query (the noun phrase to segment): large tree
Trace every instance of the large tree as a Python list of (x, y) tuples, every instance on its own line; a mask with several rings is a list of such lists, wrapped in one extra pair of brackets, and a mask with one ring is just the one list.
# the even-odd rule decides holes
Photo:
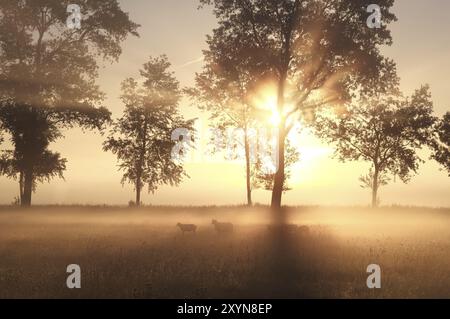
[(317, 134), (327, 141), (336, 145), (336, 154), (341, 161), (365, 161), (370, 163), (371, 167), (368, 174), (361, 177), (362, 186), (372, 189), (372, 206), (376, 207), (379, 203), (378, 192), (380, 187), (387, 184), (391, 176), (396, 176), (405, 183), (409, 181), (412, 174), (416, 173), (421, 160), (417, 152), (422, 146), (428, 143), (435, 120), (429, 87), (424, 85), (408, 98), (402, 97), (398, 88), (398, 79), (396, 75), (395, 66), (391, 60), (383, 64), (383, 75), (376, 81), (372, 82), (370, 87), (361, 89), (356, 99), (337, 114), (332, 112), (323, 113), (318, 115), (315, 123)]
[[(141, 191), (146, 184), (149, 192), (155, 192), (159, 186), (165, 184), (178, 185), (186, 174), (182, 165), (174, 151), (178, 142), (189, 144), (188, 135), (192, 136), (193, 120), (184, 120), (179, 111), (178, 106), (181, 96), (178, 82), (175, 78), (173, 73), (169, 71), (170, 65), (166, 56), (150, 58), (140, 72), (142, 79), (138, 80), (131, 78), (126, 79), (122, 84), (122, 94), (121, 98), (125, 106), (123, 116), (114, 123), (109, 136), (104, 145), (104, 150), (113, 152), (118, 157), (120, 170), (124, 171), (122, 183), (129, 182), (134, 185), (136, 194), (135, 204), (139, 206), (141, 202)], [(191, 131), (180, 139), (173, 139), (178, 135), (173, 133), (178, 129)]]
[[(208, 40), (209, 47), (216, 51), (218, 55), (232, 59), (233, 64), (266, 69), (267, 76), (271, 76), (277, 83), (277, 110), (280, 118), (278, 144), (278, 170), (274, 177), (274, 185), (272, 195), (272, 208), (280, 208), (285, 172), (285, 145), (288, 134), (299, 117), (310, 109), (347, 99), (349, 87), (355, 79), (372, 78), (378, 75), (377, 68), (381, 61), (379, 46), (391, 44), (391, 36), (387, 27), (396, 17), (389, 11), (395, 0), (382, 0), (377, 2), (381, 10), (383, 23), (380, 28), (370, 29), (367, 25), (367, 7), (373, 2), (369, 0), (199, 0), (203, 4), (212, 4), (219, 25)], [(229, 64), (218, 64), (216, 68), (226, 68)]]
[[(3, 102), (2, 112), (7, 111), (2, 117), (11, 136), (15, 149), (12, 154), (19, 157), (13, 159), (18, 163), (19, 175), (23, 176), (22, 206), (30, 206), (33, 186), (40, 177), (40, 160), (54, 158), (49, 156), (48, 144), (61, 136), (61, 129), (76, 126), (88, 129), (101, 128), (110, 116), (109, 111), (100, 105), (104, 96), (95, 83), (98, 73), (98, 60), (103, 59), (116, 62), (121, 53), (121, 43), (130, 34), (136, 35), (138, 26), (129, 19), (128, 14), (122, 11), (117, 0), (108, 0), (102, 1), (84, 0), (76, 1), (81, 10), (80, 28), (74, 27), (67, 23), (69, 18), (68, 7), (71, 1), (55, 0), (2, 0), (0, 4), (0, 98)], [(62, 169), (60, 164), (48, 168), (52, 174)], [(52, 162), (61, 164), (61, 160)], [(10, 107), (14, 104), (18, 109)]]
[[(273, 174), (264, 169), (261, 163), (262, 155), (271, 152), (267, 144), (268, 136), (273, 130), (268, 123), (272, 115), (272, 111), (257, 104), (262, 99), (259, 84), (265, 81), (258, 75), (264, 75), (265, 68), (253, 68), (249, 65), (234, 65), (233, 60), (219, 54), (213, 47), (204, 51), (204, 58), (205, 64), (202, 72), (196, 74), (196, 86), (187, 90), (187, 92), (201, 110), (206, 111), (210, 114), (210, 125), (214, 133), (212, 137), (213, 152), (224, 152), (229, 159), (237, 159), (243, 155), (245, 162), (245, 174), (247, 205), (252, 206), (252, 191), (257, 188), (266, 188), (273, 184), (268, 180), (273, 178)], [(290, 148), (290, 155), (295, 157), (295, 152)], [(216, 66), (219, 65), (228, 65), (224, 68)]]

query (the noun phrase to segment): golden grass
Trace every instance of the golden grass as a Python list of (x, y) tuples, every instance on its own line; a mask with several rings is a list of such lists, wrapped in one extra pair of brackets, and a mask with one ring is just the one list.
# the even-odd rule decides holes
[[(263, 207), (248, 209), (238, 207), (216, 208), (145, 208), (137, 210), (102, 207), (40, 207), (26, 211), (4, 208), (0, 209), (0, 298), (282, 298), (450, 298), (450, 209), (388, 208), (377, 210), (358, 208), (292, 208), (289, 217), (292, 222), (310, 226), (310, 234), (290, 234), (285, 236), (285, 247), (274, 245), (274, 238), (265, 225), (271, 220), (268, 211)], [(380, 264), (382, 271), (382, 289), (370, 290), (366, 287), (366, 267), (373, 263)], [(79, 264), (82, 269), (82, 288), (77, 290), (66, 289), (66, 267), (70, 264)], [(212, 218), (235, 223), (235, 233), (231, 235), (217, 235), (210, 223)], [(179, 221), (199, 224), (199, 233), (182, 235), (175, 225)]]

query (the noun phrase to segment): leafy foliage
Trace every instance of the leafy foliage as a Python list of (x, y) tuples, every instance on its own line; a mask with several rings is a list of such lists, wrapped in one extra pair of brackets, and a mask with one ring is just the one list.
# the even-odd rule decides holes
[[(117, 0), (96, 1), (92, 0), (82, 0), (77, 2), (82, 11), (81, 29), (71, 29), (66, 26), (68, 1), (58, 0), (44, 0), (40, 1), (24, 0), (5, 0), (0, 2), (0, 100), (2, 101), (1, 116), (4, 128), (11, 134), (15, 150), (6, 157), (12, 159), (24, 180), (24, 197), (22, 204), (31, 205), (31, 188), (43, 175), (48, 177), (59, 175), (65, 168), (64, 161), (56, 154), (47, 150), (48, 145), (61, 135), (61, 129), (79, 126), (85, 129), (101, 129), (110, 117), (109, 111), (100, 105), (104, 97), (95, 82), (98, 75), (98, 57), (115, 62), (121, 54), (120, 44), (129, 34), (137, 35), (138, 25), (130, 20), (127, 13), (122, 11)], [(50, 161), (42, 167), (41, 159)]]
[(70, 29), (66, 27), (68, 1), (54, 0), (37, 1), (27, 0), (5, 0), (0, 3), (0, 44), (2, 56), (0, 60), (0, 93), (15, 99), (17, 103), (43, 107), (63, 107), (66, 111), (68, 107), (92, 106), (103, 97), (95, 83), (98, 67), (96, 59), (100, 56), (109, 60), (117, 60), (121, 53), (120, 43), (130, 34), (137, 35), (136, 29), (138, 25), (129, 20), (128, 15), (121, 10), (116, 0), (108, 0), (100, 2), (91, 0), (77, 1), (82, 11), (81, 29)]
[[(222, 152), (227, 148), (226, 155), (228, 159), (238, 159), (242, 154), (245, 159), (247, 195), (247, 204), (252, 205), (252, 190), (262, 188), (268, 190), (273, 184), (274, 173), (267, 173), (263, 166), (259, 150), (263, 147), (268, 148), (257, 136), (254, 131), (264, 127), (263, 131), (267, 131), (267, 122), (271, 112), (255, 104), (253, 97), (257, 92), (259, 84), (263, 82), (256, 72), (249, 72), (244, 68), (231, 69), (231, 65), (227, 70), (216, 67), (221, 58), (214, 55), (218, 52), (213, 49), (204, 51), (206, 64), (202, 72), (196, 75), (196, 87), (186, 90), (190, 97), (197, 102), (200, 109), (209, 112), (211, 126), (219, 135), (227, 137), (222, 140), (217, 140), (217, 136), (212, 136), (213, 153)], [(287, 154), (292, 160), (296, 155), (296, 151), (292, 148), (287, 150)], [(231, 129), (243, 134), (228, 134)], [(259, 143), (258, 147), (250, 147), (256, 143)]]
[(393, 4), (394, 0), (383, 0), (377, 2), (383, 14), (383, 26), (378, 29), (370, 29), (366, 27), (367, 14), (366, 9), (371, 4), (371, 0), (312, 0), (201, 0), (201, 5), (212, 5), (219, 24), (208, 41), (210, 51), (214, 52), (215, 67), (222, 72), (231, 73), (236, 69), (245, 70), (249, 73), (261, 74), (277, 83), (278, 99), (278, 111), (281, 117), (279, 142), (281, 151), (279, 155), (280, 169), (276, 172), (272, 200), (272, 207), (280, 208), (284, 177), (285, 156), (284, 151), (286, 137), (299, 117), (306, 117), (311, 110), (325, 105), (342, 104), (350, 99), (350, 92), (358, 83), (379, 77), (379, 69), (382, 59), (378, 46), (392, 44), (391, 36), (387, 26), (397, 18), (389, 11)]
[[(257, 154), (257, 159), (255, 163), (252, 168), (252, 185), (254, 189), (263, 189), (270, 192), (273, 188), (275, 172), (271, 172), (264, 168), (263, 169), (264, 163), (260, 155), (261, 154)], [(301, 155), (295, 147), (291, 145), (289, 139), (286, 143), (285, 156), (285, 172), (284, 176), (285, 180), (283, 184), (283, 193), (292, 189), (287, 185), (292, 173), (292, 167), (301, 159)]]
[(54, 141), (60, 136), (60, 132), (58, 128), (58, 123), (50, 121), (51, 115), (33, 107), (22, 105), (18, 105), (11, 101), (3, 101), (0, 105), (0, 121), (5, 129), (10, 135), (11, 144), (14, 145), (14, 150), (5, 150), (1, 152), (0, 159), (0, 174), (19, 181), (20, 187), (20, 199), (24, 194), (24, 187), (25, 171), (31, 166), (33, 167), (32, 190), (36, 190), (37, 184), (45, 181), (49, 182), (52, 178), (57, 177), (63, 178), (63, 172), (66, 168), (66, 159), (62, 158), (59, 153), (52, 152), (47, 149), (50, 143)]
[(177, 141), (172, 140), (172, 134), (175, 129), (185, 128), (189, 130), (193, 129), (193, 120), (185, 121), (178, 111), (178, 105), (181, 95), (178, 82), (172, 73), (168, 71), (170, 64), (166, 56), (151, 58), (140, 72), (143, 81), (138, 81), (132, 78), (126, 79), (122, 84), (122, 100), (125, 105), (125, 110), (121, 118), (114, 122), (109, 136), (104, 144), (104, 150), (113, 152), (118, 157), (120, 170), (124, 171), (122, 183), (129, 182), (135, 186), (136, 192), (136, 204), (140, 205), (140, 193), (143, 186), (147, 184), (149, 192), (155, 192), (159, 186), (165, 184), (178, 185), (186, 174), (182, 165), (172, 158), (172, 151)]
[(433, 137), (430, 141), (430, 145), (433, 151), (432, 158), (441, 164), (447, 171), (450, 176), (450, 112), (447, 112), (443, 117), (443, 118), (436, 122)]
[(372, 169), (368, 176), (363, 176), (361, 180), (365, 186), (369, 186), (373, 192), (373, 204), (376, 204), (378, 187), (387, 184), (388, 175), (398, 176), (406, 184), (410, 179), (412, 174), (416, 173), (421, 160), (416, 151), (428, 142), (435, 119), (433, 115), (433, 105), (428, 86), (423, 86), (419, 89), (409, 98), (403, 98), (397, 89), (398, 81), (394, 67), (391, 61), (387, 61), (384, 75), (370, 91), (362, 90), (357, 102), (348, 104), (343, 114), (319, 114), (315, 126), (318, 135), (328, 141), (336, 145), (336, 155), (343, 161), (366, 161), (372, 163)]
[[(361, 183), (360, 187), (365, 188), (372, 189), (373, 186), (375, 181), (374, 180), (374, 171), (373, 167), (371, 167), (368, 173), (368, 174), (360, 176), (359, 180)], [(379, 187), (388, 185), (390, 178), (382, 172), (383, 173), (380, 173), (378, 177), (377, 184)]]

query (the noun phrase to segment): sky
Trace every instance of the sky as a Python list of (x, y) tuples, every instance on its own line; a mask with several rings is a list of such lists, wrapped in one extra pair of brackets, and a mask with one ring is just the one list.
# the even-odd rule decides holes
[[(140, 68), (152, 56), (167, 54), (177, 78), (183, 87), (193, 86), (196, 71), (200, 71), (202, 66), (202, 50), (206, 48), (206, 37), (216, 25), (216, 21), (210, 9), (198, 10), (198, 0), (122, 0), (121, 5), (140, 26), (140, 38), (129, 38), (123, 45), (123, 54), (117, 64), (102, 64), (98, 83), (107, 96), (104, 104), (112, 111), (114, 119), (119, 117), (124, 107), (119, 99), (121, 81), (130, 76), (136, 77)], [(450, 110), (450, 88), (447, 77), (450, 72), (450, 18), (450, 0), (397, 0), (394, 10), (399, 20), (391, 26), (394, 44), (382, 51), (397, 62), (402, 91), (408, 95), (423, 84), (430, 84), (436, 112), (439, 116)], [(134, 198), (133, 186), (120, 184), (121, 174), (117, 169), (117, 161), (113, 154), (102, 152), (102, 143), (105, 138), (98, 133), (88, 132), (84, 133), (77, 129), (64, 131), (66, 137), (51, 145), (52, 150), (60, 152), (68, 161), (64, 180), (55, 179), (48, 184), (40, 185), (32, 200), (36, 204), (126, 204)], [(293, 169), (289, 184), (292, 189), (283, 196), (283, 203), (289, 205), (367, 205), (371, 199), (369, 190), (360, 188), (358, 177), (367, 172), (370, 164), (356, 162), (342, 163), (332, 158), (333, 150), (331, 145), (325, 145), (309, 134), (303, 134), (297, 140), (302, 159)], [(219, 205), (242, 204), (246, 202), (244, 162), (228, 162), (197, 153), (185, 166), (190, 177), (178, 187), (163, 186), (154, 194), (142, 193), (142, 199), (145, 204), (164, 205)], [(427, 150), (420, 153), (425, 162), (408, 185), (396, 180), (380, 190), (381, 204), (414, 205), (440, 207), (450, 207), (450, 179), (434, 161), (429, 161)], [(9, 204), (18, 193), (18, 184), (0, 176), (0, 204)], [(208, 125), (207, 116), (184, 99), (180, 106), (183, 114), (188, 118), (199, 118), (199, 127), (204, 130)], [(270, 203), (271, 194), (267, 191), (258, 190), (254, 192), (254, 201), (264, 204)]]

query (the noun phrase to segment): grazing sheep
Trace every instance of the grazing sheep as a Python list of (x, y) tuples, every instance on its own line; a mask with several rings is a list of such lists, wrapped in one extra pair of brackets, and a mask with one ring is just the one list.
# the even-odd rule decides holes
[(219, 222), (213, 218), (212, 223), (214, 225), (215, 229), (218, 233), (229, 233), (233, 232), (233, 224), (231, 223), (225, 223)]
[(184, 224), (178, 223), (177, 226), (179, 227), (183, 234), (183, 236), (185, 232), (191, 232), (196, 233), (197, 227), (196, 225), (192, 224)]

